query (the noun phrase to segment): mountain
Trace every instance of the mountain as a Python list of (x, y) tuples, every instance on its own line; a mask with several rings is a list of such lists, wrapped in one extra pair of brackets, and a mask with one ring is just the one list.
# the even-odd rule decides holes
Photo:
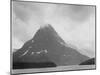
[[(51, 67), (61, 66), (62, 64), (62, 66), (65, 65), (77, 65), (84, 61), (89, 59), (90, 58), (86, 56), (81, 54), (76, 50), (68, 46), (65, 46), (66, 43), (65, 43), (63, 39), (61, 39), (61, 38), (50, 24), (49, 24), (45, 26), (40, 28), (36, 33), (34, 37), (25, 43), (20, 49), (13, 53), (13, 66), (16, 66), (17, 63), (17, 67), (19, 66), (18, 63), (22, 63), (23, 64), (28, 63), (28, 65), (33, 63), (33, 66), (35, 62), (35, 64), (39, 64), (48, 63), (48, 61), (50, 66), (51, 64)], [(51, 62), (52, 64), (49, 63)], [(26, 66), (25, 64), (24, 66)], [(48, 64), (47, 65), (48, 67)]]
[(82, 65), (95, 65), (96, 63), (96, 59), (94, 58), (90, 58), (92, 59), (89, 59), (79, 64)]

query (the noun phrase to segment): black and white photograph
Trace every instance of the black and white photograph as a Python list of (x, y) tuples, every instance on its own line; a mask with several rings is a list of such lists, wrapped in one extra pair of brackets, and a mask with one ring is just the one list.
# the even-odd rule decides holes
[(96, 14), (95, 16), (96, 9), (95, 5), (84, 5), (74, 4), (45, 2), (26, 1), (22, 1), (12, 0), (11, 3), (11, 29), (12, 33), (11, 42), (11, 54), (12, 60), (11, 62), (12, 74), (34, 73), (47, 72), (64, 71), (83, 70), (89, 70), (96, 69), (96, 34), (95, 29), (96, 25), (95, 21)]

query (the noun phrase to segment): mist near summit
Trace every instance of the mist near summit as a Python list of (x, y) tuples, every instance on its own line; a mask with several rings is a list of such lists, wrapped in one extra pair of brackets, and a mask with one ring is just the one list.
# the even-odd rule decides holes
[(77, 48), (78, 51), (83, 54), (90, 57), (95, 57), (95, 7), (89, 6), (72, 5), (52, 4), (39, 3), (23, 2), (13, 2), (12, 23), (12, 48), (14, 49), (18, 49), (22, 47), (24, 43), (32, 38), (40, 27), (43, 27), (47, 25), (48, 24), (52, 25), (52, 26), (59, 35), (66, 43), (66, 44), (70, 44), (68, 45), (74, 48)]

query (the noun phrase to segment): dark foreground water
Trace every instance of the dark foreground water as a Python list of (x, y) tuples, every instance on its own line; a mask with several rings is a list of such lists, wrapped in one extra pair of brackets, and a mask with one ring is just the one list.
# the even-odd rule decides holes
[(56, 67), (56, 64), (52, 62), (44, 62), (32, 63), (27, 63), (23, 62), (25, 63), (19, 62), (15, 62), (17, 63), (13, 63), (13, 69), (26, 69), (37, 68), (41, 68), (52, 67)]

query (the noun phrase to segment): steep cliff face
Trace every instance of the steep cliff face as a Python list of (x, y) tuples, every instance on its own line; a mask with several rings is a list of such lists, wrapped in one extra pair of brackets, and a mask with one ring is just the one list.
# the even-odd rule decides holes
[[(34, 65), (34, 63), (42, 63), (51, 62), (56, 65), (53, 65), (54, 66), (59, 65), (57, 66), (62, 65), (62, 66), (65, 65), (77, 65), (86, 60), (90, 58), (88, 57), (83, 55), (78, 52), (76, 52), (78, 51), (70, 47), (66, 46), (65, 47), (65, 42), (64, 42), (53, 28), (52, 26), (48, 24), (47, 26), (42, 27), (38, 30), (33, 38), (25, 43), (22, 48), (13, 53), (13, 63), (17, 63), (15, 62), (22, 63), (30, 63)], [(52, 66), (52, 64), (50, 65)]]

